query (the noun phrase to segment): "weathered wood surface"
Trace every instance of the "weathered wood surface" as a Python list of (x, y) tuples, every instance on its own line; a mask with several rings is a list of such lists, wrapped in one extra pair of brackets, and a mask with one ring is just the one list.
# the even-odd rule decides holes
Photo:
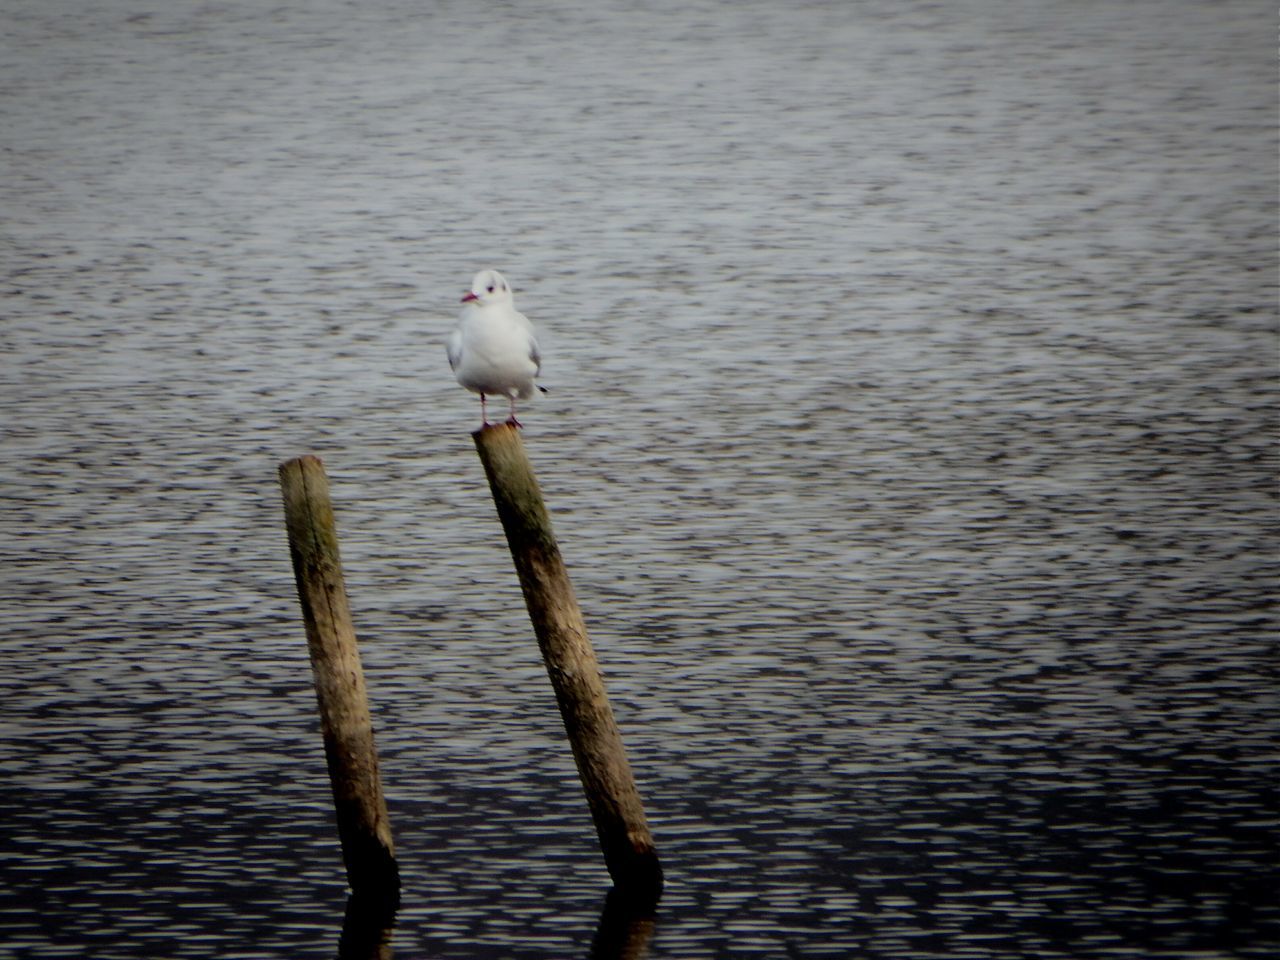
[(662, 890), (662, 871), (635, 782), (573, 589), (553, 533), (547, 511), (518, 429), (510, 424), (493, 424), (473, 434), (509, 544), (532, 624), (554, 689), (608, 869), (619, 892), (632, 898), (656, 900)]
[(386, 895), (399, 889), (399, 878), (385, 799), (383, 794), (367, 694), (340, 559), (334, 518), (323, 463), (312, 455), (283, 462), (279, 469), (290, 549), (305, 625), (316, 690), (327, 764), (333, 792), (340, 840), (350, 888), (357, 894)]

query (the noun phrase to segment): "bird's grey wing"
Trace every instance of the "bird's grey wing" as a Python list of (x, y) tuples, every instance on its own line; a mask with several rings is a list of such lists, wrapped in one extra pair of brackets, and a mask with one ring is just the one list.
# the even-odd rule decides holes
[(540, 375), (541, 367), (541, 358), (540, 349), (536, 339), (531, 334), (529, 337), (529, 356), (535, 365), (535, 377)]
[(456, 371), (461, 360), (462, 348), (462, 332), (460, 328), (453, 330), (446, 344), (446, 348), (449, 361), (451, 368)]

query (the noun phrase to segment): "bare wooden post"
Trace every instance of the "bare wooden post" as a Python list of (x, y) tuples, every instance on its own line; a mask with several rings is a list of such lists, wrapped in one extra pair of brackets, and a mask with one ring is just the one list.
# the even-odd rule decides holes
[(279, 469), (290, 549), (305, 625), (318, 702), (327, 764), (334, 797), (337, 823), (349, 885), (355, 894), (384, 897), (398, 892), (399, 881), (385, 799), (382, 790), (366, 689), (342, 572), (333, 513), (323, 463), (315, 456), (305, 456), (284, 462)]
[(517, 428), (505, 423), (486, 426), (473, 434), (509, 544), (535, 633), (554, 689), (608, 869), (620, 894), (636, 899), (656, 900), (662, 890), (662, 870), (596, 659), (534, 475)]

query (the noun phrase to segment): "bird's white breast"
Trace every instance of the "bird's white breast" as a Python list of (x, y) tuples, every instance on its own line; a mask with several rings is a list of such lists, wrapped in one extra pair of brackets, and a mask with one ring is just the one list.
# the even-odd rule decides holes
[(510, 307), (496, 305), (487, 307), (468, 306), (463, 310), (455, 337), (457, 361), (455, 371), (459, 383), (468, 389), (486, 394), (527, 397), (534, 391), (533, 379), (539, 368), (535, 360), (536, 348), (531, 326), (524, 316)]

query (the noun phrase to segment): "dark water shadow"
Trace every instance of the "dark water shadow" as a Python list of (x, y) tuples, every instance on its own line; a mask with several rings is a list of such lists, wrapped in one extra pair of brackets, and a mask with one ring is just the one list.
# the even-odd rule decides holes
[[(656, 902), (650, 898), (639, 898), (619, 892), (615, 887), (608, 893), (586, 960), (640, 960), (647, 956), (656, 925)], [(338, 960), (393, 960), (393, 950), (391, 942), (400, 903), (398, 894), (393, 893), (382, 896), (350, 895), (347, 902), (337, 956)]]
[(391, 892), (381, 895), (365, 895), (353, 894), (348, 897), (338, 952), (338, 960), (392, 960), (391, 938), (399, 905), (399, 893)]
[(588, 960), (640, 960), (647, 955), (656, 925), (656, 901), (652, 898), (638, 898), (625, 894), (614, 888), (608, 894), (588, 955)]

